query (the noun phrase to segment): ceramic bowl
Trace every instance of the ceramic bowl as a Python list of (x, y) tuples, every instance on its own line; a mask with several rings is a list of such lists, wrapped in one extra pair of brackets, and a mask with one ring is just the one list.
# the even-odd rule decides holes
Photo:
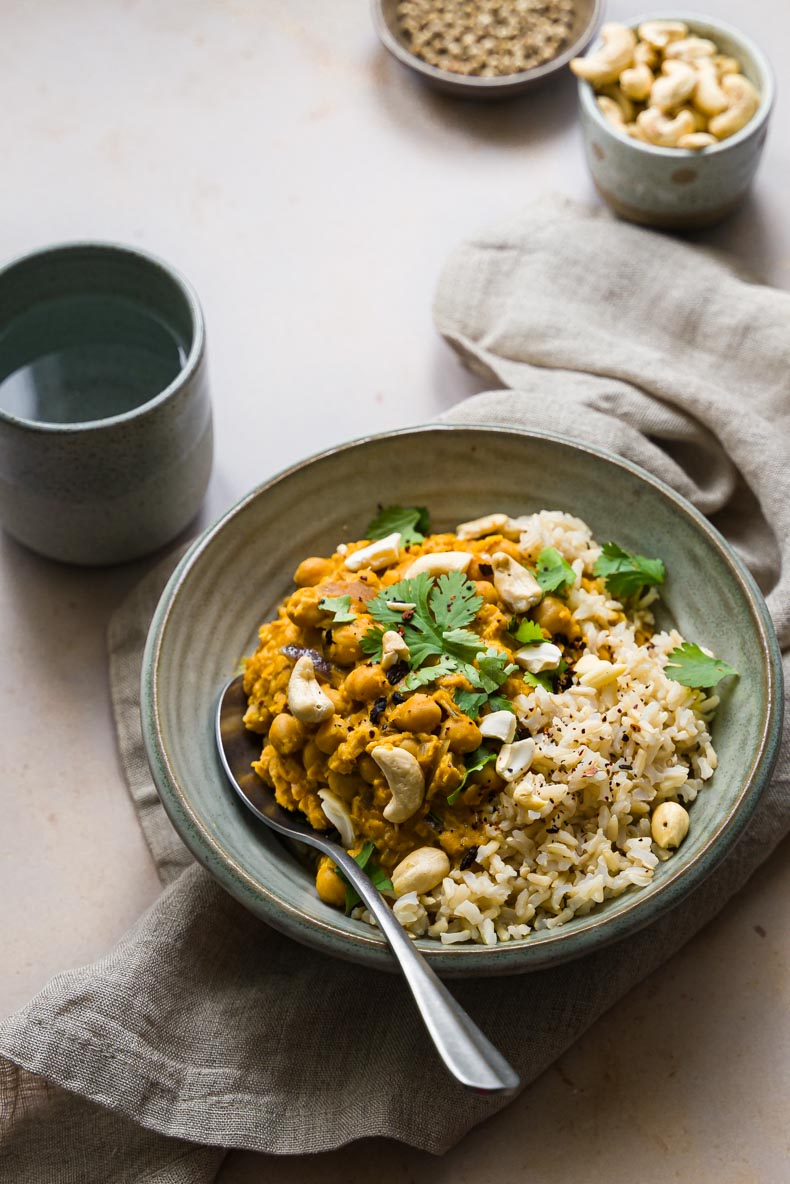
[(781, 708), (781, 665), (766, 607), (749, 574), (709, 523), (673, 491), (631, 463), (558, 437), (491, 428), (436, 426), (369, 438), (333, 450), (299, 464), (253, 491), (199, 538), (177, 567), (156, 610), (145, 650), (142, 684), (142, 721), (147, 752), (160, 797), (176, 829), (196, 857), (228, 891), (264, 921), (320, 950), (385, 970), (394, 966), (379, 932), (318, 900), (311, 875), (276, 837), (246, 811), (227, 784), (214, 749), (213, 719), (219, 690), (255, 646), (257, 629), (292, 587), (291, 576), (303, 556), (331, 553), (340, 541), (361, 537), (377, 503), (427, 505), (435, 530), (496, 510), (517, 514), (555, 507), (584, 517), (598, 538), (613, 538), (627, 548), (664, 558), (669, 575), (662, 593), (667, 611), (687, 638), (712, 646), (741, 673), (725, 685), (713, 735), (720, 761), (713, 780), (693, 805), (691, 831), (675, 857), (660, 866), (650, 887), (605, 902), (601, 909), (558, 928), (495, 947), (444, 946), (432, 939), (417, 942), (440, 974), (460, 976), (523, 972), (571, 958), (633, 933), (690, 893), (730, 849), (746, 823), (767, 780), (777, 748)]
[(595, 34), (602, 16), (603, 0), (576, 0), (573, 26), (568, 47), (549, 61), (529, 70), (497, 77), (466, 76), (432, 66), (411, 51), (397, 15), (398, 0), (372, 0), (372, 15), (376, 31), (385, 48), (402, 64), (413, 71), (432, 88), (459, 97), (486, 100), (494, 100), (516, 96), (538, 86), (562, 70), (572, 58), (580, 54)]
[[(714, 224), (732, 212), (745, 197), (758, 166), (766, 137), (775, 91), (772, 69), (764, 54), (749, 37), (722, 21), (676, 9), (647, 14), (624, 23), (635, 29), (647, 20), (683, 20), (694, 34), (714, 41), (722, 53), (738, 59), (742, 70), (762, 96), (759, 110), (740, 132), (702, 151), (659, 147), (638, 141), (616, 131), (602, 114), (590, 84), (579, 79), (579, 108), (588, 165), (598, 192), (619, 216), (640, 224), (669, 229), (694, 229)], [(598, 42), (591, 46), (589, 52), (595, 52)]]

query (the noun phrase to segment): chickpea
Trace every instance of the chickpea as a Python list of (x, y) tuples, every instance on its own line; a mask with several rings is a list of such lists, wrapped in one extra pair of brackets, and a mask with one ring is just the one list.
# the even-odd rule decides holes
[(495, 587), (489, 580), (475, 580), (474, 585), (476, 593), (481, 596), (486, 604), (496, 604), (498, 601), (498, 595)]
[(323, 594), (317, 587), (305, 587), (295, 591), (286, 603), (286, 612), (291, 621), (301, 628), (317, 627), (328, 615), (322, 610), (318, 606)]
[(407, 731), (415, 733), (429, 733), (434, 731), (441, 721), (441, 708), (430, 696), (417, 693), (404, 702), (396, 706), (390, 715), (390, 722), (401, 731)]
[(371, 626), (370, 619), (358, 618), (354, 621), (332, 628), (331, 635), (332, 639), (328, 649), (328, 658), (338, 666), (349, 667), (362, 659), (364, 655), (359, 643), (361, 638)]
[(316, 876), (316, 888), (319, 898), (326, 903), (336, 907), (345, 907), (345, 884), (336, 872), (334, 862), (327, 856), (322, 856), (319, 861)]
[(365, 665), (353, 669), (346, 678), (343, 688), (346, 694), (352, 699), (365, 702), (371, 702), (382, 696), (389, 687), (386, 676), (379, 665)]
[(442, 738), (448, 742), (449, 750), (454, 753), (463, 754), (476, 750), (482, 744), (482, 735), (478, 726), (470, 719), (464, 716), (459, 716), (445, 721), (440, 734)]
[(377, 778), (381, 779), (383, 775), (373, 759), (365, 752), (359, 759), (357, 767), (362, 778), (369, 784), (373, 784)]
[(330, 770), (327, 775), (327, 782), (330, 789), (339, 797), (346, 802), (350, 802), (366, 788), (361, 778), (353, 774), (343, 774)]
[(344, 721), (339, 715), (335, 714), (321, 724), (315, 735), (315, 743), (319, 750), (328, 755), (333, 754), (347, 736), (347, 727)]
[(301, 587), (314, 586), (330, 574), (331, 568), (331, 562), (325, 558), (315, 557), (309, 557), (301, 562), (294, 573), (294, 582)]
[(578, 626), (566, 604), (557, 598), (550, 596), (545, 596), (533, 613), (534, 619), (538, 625), (552, 635), (559, 633), (569, 638), (578, 636), (579, 632)]
[(495, 765), (491, 763), (470, 774), (467, 784), (473, 786), (480, 787), (482, 792), (499, 791), (502, 787), (504, 783), (495, 770)]
[(306, 736), (304, 725), (294, 717), (286, 713), (281, 713), (274, 718), (269, 730), (269, 741), (280, 755), (290, 755), (302, 748)]
[(313, 738), (311, 736), (306, 742), (302, 751), (302, 761), (306, 772), (309, 778), (316, 780), (321, 779), (325, 765), (325, 756), (318, 747)]

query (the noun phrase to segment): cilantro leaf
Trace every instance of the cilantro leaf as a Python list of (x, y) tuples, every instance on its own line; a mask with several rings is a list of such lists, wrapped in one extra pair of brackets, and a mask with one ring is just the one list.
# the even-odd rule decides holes
[(410, 691), (437, 681), (442, 677), (455, 671), (455, 663), (449, 655), (442, 655), (434, 665), (424, 667), (419, 670), (413, 671), (407, 676), (403, 685), (405, 689)]
[(546, 547), (538, 555), (536, 578), (543, 592), (559, 591), (571, 586), (575, 583), (576, 575), (572, 567), (554, 547)]
[(460, 784), (447, 798), (448, 804), (453, 805), (463, 789), (470, 774), (485, 767), (490, 762), (496, 759), (497, 753), (485, 746), (481, 746), (466, 757), (464, 762), (466, 767), (464, 775)]
[(545, 641), (545, 637), (542, 629), (536, 622), (528, 619), (523, 619), (514, 630), (510, 630), (513, 634), (515, 640), (523, 645), (527, 645), (535, 643), (540, 643)]
[(507, 654), (490, 646), (484, 653), (478, 656), (479, 677), (483, 689), (490, 693), (498, 689), (517, 668), (515, 664), (510, 662)]
[(515, 715), (515, 709), (512, 701), (503, 696), (495, 695), (489, 696), (489, 706), (492, 711), (508, 710)]
[[(371, 840), (367, 840), (360, 851), (353, 857), (362, 870), (366, 870), (371, 881), (379, 892), (393, 891), (393, 886), (386, 874), (371, 858), (375, 848), (374, 844)], [(346, 885), (345, 909), (347, 916), (360, 901), (360, 897), (340, 868), (334, 867), (335, 872)]]
[(669, 653), (665, 670), (666, 676), (670, 679), (690, 688), (712, 688), (722, 679), (729, 676), (737, 676), (738, 672), (731, 666), (722, 660), (708, 655), (695, 643), (686, 642)]
[(350, 622), (356, 619), (356, 614), (350, 610), (351, 600), (350, 594), (345, 596), (329, 597), (322, 597), (318, 606), (320, 610), (333, 613), (334, 615), (333, 619), (335, 624), (340, 624)]
[(478, 595), (473, 585), (467, 579), (464, 572), (454, 571), (440, 576), (430, 596), (430, 606), (437, 620), (445, 631), (459, 629), (472, 621), (483, 603), (483, 598)]
[(475, 720), (489, 697), (485, 691), (468, 691), (461, 689), (456, 689), (453, 693), (453, 698), (459, 709), (471, 719)]
[(659, 559), (652, 559), (629, 553), (613, 542), (605, 543), (601, 555), (596, 561), (592, 571), (595, 576), (604, 578), (608, 591), (617, 599), (624, 600), (639, 593), (642, 587), (649, 585), (658, 585), (664, 582), (666, 573), (664, 563)]
[(380, 662), (382, 657), (383, 641), (382, 641), (385, 630), (379, 626), (374, 626), (362, 636), (359, 642), (361, 649), (376, 662)]
[(525, 682), (534, 687), (540, 686), (550, 692), (554, 691), (553, 681), (548, 673), (533, 674), (527, 671), (522, 671), (521, 676)]
[(371, 540), (383, 538), (396, 531), (401, 534), (401, 544), (405, 546), (423, 541), (430, 529), (427, 507), (410, 507), (390, 506), (382, 508), (367, 528), (365, 537)]

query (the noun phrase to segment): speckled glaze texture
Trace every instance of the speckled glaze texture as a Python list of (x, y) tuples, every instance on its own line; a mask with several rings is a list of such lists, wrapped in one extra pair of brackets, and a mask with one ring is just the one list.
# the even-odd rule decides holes
[(18, 418), (0, 410), (0, 520), (7, 531), (30, 548), (52, 558), (75, 564), (111, 564), (139, 557), (171, 541), (196, 515), (208, 482), (212, 459), (212, 425), (206, 373), (204, 324), (199, 302), (189, 284), (169, 266), (144, 253), (119, 246), (87, 243), (55, 247), (15, 261), (0, 272), (0, 326), (19, 309), (52, 296), (104, 292), (132, 298), (164, 318), (175, 317), (189, 350), (184, 366), (171, 385), (144, 404), (122, 414), (83, 423), (51, 424)]
[(665, 560), (669, 575), (663, 592), (666, 610), (687, 638), (716, 647), (741, 673), (727, 686), (713, 731), (720, 767), (693, 807), (690, 833), (677, 855), (659, 868), (652, 886), (606, 902), (603, 907), (556, 930), (492, 948), (444, 947), (431, 939), (418, 942), (439, 973), (449, 976), (518, 973), (569, 959), (631, 934), (682, 898), (710, 872), (737, 839), (767, 781), (776, 753), (781, 712), (781, 668), (778, 649), (765, 605), (750, 576), (706, 520), (668, 487), (629, 463), (561, 438), (499, 429), (442, 425), (369, 438), (306, 461), (251, 493), (195, 543), (176, 570), (158, 605), (146, 646), (142, 680), (142, 722), (147, 754), (162, 801), (175, 827), (198, 859), (237, 899), (270, 924), (319, 949), (386, 970), (394, 967), (378, 932), (321, 903), (310, 876), (285, 846), (244, 808), (227, 785), (214, 748), (213, 717), (220, 688), (254, 646), (257, 630), (292, 586), (291, 575), (303, 556), (331, 553), (341, 540), (361, 538), (377, 503), (426, 504), (437, 530), (497, 509), (516, 515), (553, 507), (584, 517), (596, 536)]
[(648, 14), (627, 22), (633, 29), (647, 19), (676, 19), (686, 21), (694, 34), (714, 40), (722, 52), (738, 59), (744, 74), (754, 83), (761, 95), (761, 107), (747, 126), (735, 135), (704, 151), (667, 149), (645, 144), (617, 133), (598, 108), (592, 86), (579, 80), (579, 108), (588, 165), (598, 191), (619, 215), (637, 223), (670, 229), (686, 229), (713, 224), (735, 209), (748, 190), (758, 166), (767, 133), (774, 93), (773, 73), (767, 59), (752, 41), (729, 25), (678, 9)]

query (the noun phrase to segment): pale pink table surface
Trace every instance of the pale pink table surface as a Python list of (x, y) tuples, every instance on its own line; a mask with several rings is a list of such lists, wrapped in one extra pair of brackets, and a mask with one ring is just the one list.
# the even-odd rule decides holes
[[(365, 0), (78, 0), (5, 1), (0, 42), (0, 101), (4, 115), (0, 256), (7, 258), (48, 242), (97, 237), (138, 244), (170, 259), (194, 281), (206, 308), (218, 451), (203, 521), (208, 522), (259, 480), (306, 454), (353, 436), (425, 420), (480, 387), (434, 334), (430, 306), (439, 267), (457, 241), (540, 195), (557, 193), (596, 202), (583, 162), (571, 79), (513, 104), (480, 108), (433, 96), (388, 59), (373, 35)], [(363, 1182), (378, 1174), (383, 1146), (390, 1184), (620, 1183), (780, 1184), (788, 1178), (790, 872), (786, 842), (724, 914), (674, 959), (636, 989), (516, 1102), (440, 1160), (396, 1146), (364, 1143), (325, 1156), (284, 1160), (234, 1153), (221, 1173), (222, 1182)], [(105, 629), (111, 613), (149, 564), (102, 571), (71, 570), (40, 560), (0, 534), (0, 620), (3, 818), (0, 828), (0, 1013), (18, 1007), (55, 972), (102, 955), (158, 893), (158, 882), (127, 797), (116, 750), (108, 697)], [(729, 249), (768, 282), (790, 289), (790, 106), (781, 75), (790, 52), (790, 7), (782, 0), (709, 0), (707, 9), (749, 31), (780, 67), (780, 97), (758, 185), (744, 209), (703, 240)], [(640, 3), (611, 0), (611, 18), (637, 15)]]

